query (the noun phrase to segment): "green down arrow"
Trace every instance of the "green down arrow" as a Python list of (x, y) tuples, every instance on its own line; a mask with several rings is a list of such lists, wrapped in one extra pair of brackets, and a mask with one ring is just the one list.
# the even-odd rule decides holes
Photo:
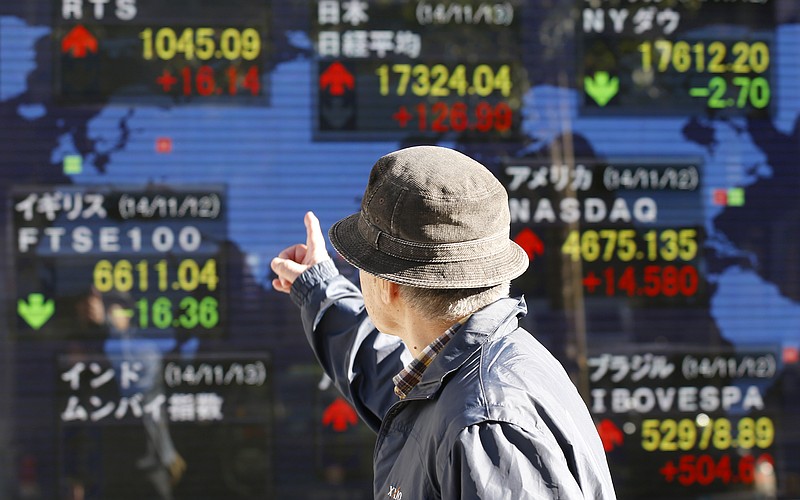
[(619, 87), (619, 81), (617, 77), (610, 78), (610, 75), (606, 72), (602, 71), (595, 73), (594, 78), (588, 76), (584, 78), (584, 87), (586, 92), (599, 106), (603, 107), (618, 93)]
[(39, 293), (29, 294), (27, 302), (22, 299), (18, 299), (18, 313), (32, 329), (37, 330), (47, 322), (53, 314), (55, 310), (55, 306), (53, 300), (49, 300), (45, 301), (44, 295)]

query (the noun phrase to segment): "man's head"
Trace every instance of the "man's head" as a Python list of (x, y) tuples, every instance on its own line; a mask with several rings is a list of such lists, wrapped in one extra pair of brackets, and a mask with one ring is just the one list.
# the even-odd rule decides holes
[(343, 258), (362, 271), (397, 284), (426, 289), (480, 289), (508, 283), (527, 269), (528, 259), (524, 251), (509, 238), (510, 218), (506, 191), (496, 178), (480, 163), (454, 150), (433, 146), (417, 146), (396, 151), (379, 159), (373, 167), (359, 212), (334, 224), (329, 233), (331, 241)]

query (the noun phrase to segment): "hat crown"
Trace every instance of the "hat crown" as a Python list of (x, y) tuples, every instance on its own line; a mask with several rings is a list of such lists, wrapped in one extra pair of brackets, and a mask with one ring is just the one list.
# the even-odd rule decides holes
[(361, 216), (376, 229), (394, 238), (424, 245), (467, 242), (500, 236), (508, 236), (510, 218), (506, 191), (493, 174), (480, 163), (457, 151), (435, 146), (416, 146), (391, 153), (378, 160), (372, 169), (361, 207)]

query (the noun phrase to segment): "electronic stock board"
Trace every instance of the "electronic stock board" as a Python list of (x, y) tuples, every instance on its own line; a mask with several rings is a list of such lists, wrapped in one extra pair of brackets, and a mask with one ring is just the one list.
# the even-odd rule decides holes
[[(563, 363), (584, 395), (600, 433), (620, 498), (727, 498), (732, 495), (790, 498), (800, 495), (800, 435), (795, 428), (800, 370), (800, 177), (793, 171), (800, 148), (800, 6), (792, 0), (413, 0), (192, 1), (120, 0), (28, 0), (0, 6), (0, 169), (3, 206), (3, 301), (6, 323), (0, 351), (4, 463), (0, 491), (22, 497), (31, 490), (51, 498), (162, 498), (371, 498), (371, 434), (322, 374), (305, 343), (296, 307), (271, 287), (268, 261), (284, 247), (303, 240), (302, 214), (311, 208), (326, 226), (357, 210), (372, 162), (387, 152), (413, 144), (439, 144), (459, 149), (484, 163), (508, 189), (512, 238), (527, 251), (532, 267), (512, 285), (526, 297), (530, 314), (522, 321)], [(355, 278), (354, 270), (337, 258), (342, 273)]]

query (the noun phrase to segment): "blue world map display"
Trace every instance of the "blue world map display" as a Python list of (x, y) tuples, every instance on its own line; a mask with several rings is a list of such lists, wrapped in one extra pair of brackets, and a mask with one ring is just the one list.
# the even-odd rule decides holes
[[(237, 490), (239, 498), (287, 497), (330, 498), (335, 489), (359, 498), (370, 496), (370, 435), (358, 426), (343, 434), (331, 431), (318, 422), (323, 408), (335, 398), (307, 351), (295, 311), (287, 299), (271, 290), (269, 260), (284, 248), (304, 239), (303, 214), (312, 209), (325, 227), (357, 210), (369, 170), (378, 156), (418, 141), (320, 140), (315, 136), (317, 59), (309, 17), (316, 8), (303, 2), (272, 5), (272, 56), (261, 87), (270, 88), (266, 106), (139, 105), (113, 98), (92, 106), (61, 106), (52, 98), (54, 45), (48, 3), (25, 2), (0, 8), (0, 168), (4, 206), (12, 206), (11, 189), (22, 186), (223, 185), (226, 199), (227, 333), (213, 337), (175, 332), (139, 344), (163, 356), (192, 360), (207, 353), (266, 352), (271, 360), (271, 392), (259, 401), (272, 407), (267, 436), (255, 434), (251, 439), (268, 442), (269, 455), (253, 452), (270, 481), (264, 485), (246, 472), (247, 438), (227, 427), (212, 437), (211, 454), (228, 464), (204, 479), (209, 454), (190, 444), (195, 431), (173, 425), (171, 438), (189, 465), (175, 498), (189, 498), (199, 490), (219, 499)], [(798, 493), (800, 434), (789, 424), (800, 412), (797, 384), (800, 362), (800, 178), (796, 171), (800, 148), (800, 23), (795, 5), (779, 2), (772, 49), (772, 102), (769, 116), (715, 116), (702, 109), (692, 115), (664, 116), (646, 113), (624, 116), (582, 112), (583, 89), (559, 81), (558, 74), (571, 65), (558, 60), (577, 43), (570, 34), (555, 54), (528, 57), (529, 84), (520, 107), (522, 140), (505, 143), (466, 142), (448, 134), (436, 141), (476, 157), (498, 174), (515, 159), (552, 158), (569, 147), (576, 158), (697, 158), (700, 172), (702, 241), (700, 265), (709, 300), (703, 305), (628, 308), (625, 300), (586, 299), (583, 325), (589, 355), (687, 352), (774, 353), (775, 375), (761, 382), (762, 407), (777, 425), (772, 453), (780, 491)], [(25, 487), (37, 488), (43, 497), (59, 497), (81, 480), (87, 498), (101, 498), (116, 487), (111, 480), (78, 479), (116, 452), (105, 427), (84, 428), (79, 440), (55, 417), (64, 410), (56, 388), (62, 370), (53, 357), (112, 354), (120, 348), (112, 339), (28, 339), (8, 332), (3, 337), (3, 418), (14, 424), (0, 438), (6, 450), (0, 493), (27, 499)], [(576, 374), (581, 372), (567, 339), (575, 326), (571, 311), (531, 292), (529, 326)], [(641, 453), (640, 420), (598, 412), (597, 421), (613, 420), (630, 443), (607, 450), (620, 498), (651, 498), (636, 477), (635, 455)], [(13, 254), (6, 254), (2, 297), (10, 315), (16, 315)], [(710, 488), (665, 486), (667, 495), (695, 498), (726, 489), (717, 477)], [(549, 35), (558, 34), (556, 15), (529, 14), (522, 23)], [(739, 188), (745, 203), (722, 203), (717, 193)], [(171, 139), (169, 152), (159, 152), (155, 146), (164, 137)], [(648, 470), (653, 480), (665, 481), (657, 471), (666, 458)], [(525, 42), (543, 52), (548, 46), (542, 40)], [(528, 6), (531, 13), (553, 2), (540, 1)], [(81, 160), (77, 171), (65, 168), (74, 157)], [(105, 470), (110, 473), (122, 468), (111, 459)], [(7, 216), (3, 235), (14, 230)], [(749, 383), (743, 378), (730, 383), (744, 387)], [(746, 406), (732, 412), (747, 416)], [(667, 412), (657, 418), (680, 418)]]

